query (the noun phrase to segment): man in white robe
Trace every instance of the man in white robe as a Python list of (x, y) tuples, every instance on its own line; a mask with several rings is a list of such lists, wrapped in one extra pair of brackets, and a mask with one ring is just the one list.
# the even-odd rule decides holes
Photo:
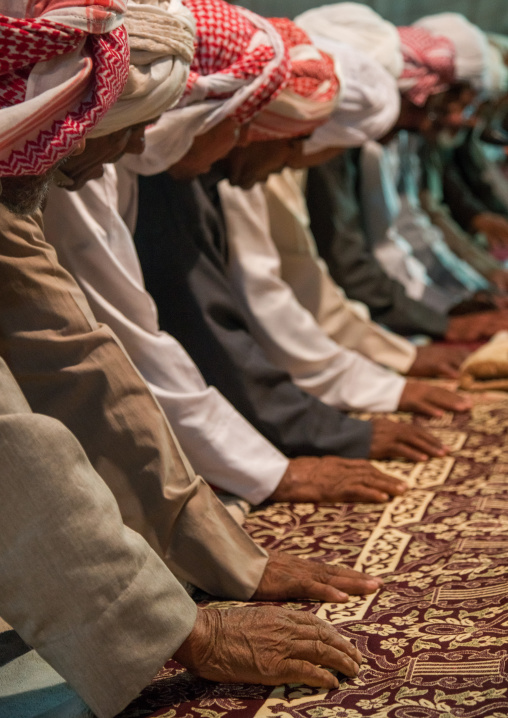
[[(223, 181), (219, 188), (228, 235), (229, 249), (228, 270), (232, 283), (250, 318), (252, 332), (269, 357), (277, 366), (289, 372), (297, 385), (331, 405), (343, 409), (394, 411), (398, 408), (418, 409), (418, 403), (406, 403), (406, 397), (413, 389), (401, 378), (377, 365), (378, 361), (408, 372), (417, 354), (404, 340), (396, 338), (362, 318), (337, 297), (334, 309), (336, 316), (345, 310), (349, 316), (343, 342), (339, 331), (331, 338), (320, 326), (313, 315), (301, 304), (281, 274), (281, 261), (272, 234), (268, 204), (274, 205), (279, 198), (289, 202), (287, 214), (300, 212), (306, 222), (306, 209), (291, 207), (291, 201), (298, 200), (298, 190), (286, 173), (283, 177), (271, 176), (264, 191), (260, 184), (246, 190)], [(342, 93), (335, 112), (336, 117), (318, 129), (307, 143), (319, 162), (328, 148), (344, 146), (387, 133), (399, 115), (399, 94), (395, 81), (379, 64), (357, 49), (336, 43), (334, 47), (334, 61), (341, 78)], [(278, 234), (281, 242), (288, 241), (283, 223), (279, 219)], [(424, 411), (432, 412), (433, 395), (430, 389)], [(450, 396), (446, 406), (452, 409), (455, 405)], [(289, 237), (295, 236), (289, 224), (287, 231)], [(437, 414), (440, 409), (438, 400), (434, 409)], [(298, 167), (297, 158), (289, 162)], [(300, 206), (305, 204), (300, 191)], [(302, 166), (308, 161), (304, 154)], [(343, 118), (340, 111), (344, 103)]]
[[(154, 302), (144, 288), (143, 279), (132, 240), (137, 210), (137, 181), (125, 168), (108, 166), (102, 179), (90, 182), (77, 193), (55, 188), (50, 194), (45, 212), (45, 233), (57, 250), (60, 260), (79, 282), (97, 318), (113, 328), (153, 391), (176, 431), (177, 435), (193, 465), (209, 482), (223, 490), (240, 496), (253, 505), (272, 497), (282, 500), (340, 500), (346, 498), (382, 500), (403, 490), (401, 483), (383, 475), (364, 462), (344, 462), (335, 457), (288, 459), (254, 429), (215, 388), (206, 385), (199, 371), (181, 345), (167, 333), (160, 331)], [(171, 125), (165, 137), (167, 163), (172, 152), (182, 153), (182, 146), (173, 147), (171, 129), (178, 121), (185, 124), (187, 110), (207, 119), (208, 126), (214, 124), (209, 115), (213, 110), (224, 123), (222, 103), (200, 99), (175, 112), (176, 121), (169, 112), (153, 130), (160, 133), (166, 122)], [(232, 108), (240, 91), (236, 90), (228, 101)], [(201, 78), (213, 83), (213, 72)], [(321, 493), (316, 488), (322, 481), (325, 485)], [(292, 492), (292, 484), (298, 488), (298, 494)], [(308, 489), (304, 491), (305, 476)]]

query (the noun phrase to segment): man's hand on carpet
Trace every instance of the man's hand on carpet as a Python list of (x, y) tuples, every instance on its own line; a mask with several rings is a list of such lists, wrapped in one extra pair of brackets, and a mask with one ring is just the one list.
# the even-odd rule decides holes
[(379, 503), (387, 501), (390, 497), (402, 495), (407, 488), (404, 482), (382, 473), (365, 460), (357, 459), (346, 459), (332, 456), (320, 457), (301, 457), (290, 460), (288, 468), (275, 491), (269, 499), (273, 501), (308, 502), (316, 503), (357, 502), (368, 502)]
[(419, 377), (439, 377), (455, 379), (459, 377), (459, 369), (462, 363), (470, 352), (466, 349), (457, 347), (436, 346), (431, 344), (427, 346), (418, 347), (415, 360), (407, 373), (408, 376)]
[(461, 396), (442, 388), (423, 383), (412, 382), (408, 381), (402, 393), (399, 403), (399, 411), (413, 412), (435, 417), (442, 417), (445, 411), (462, 412), (470, 410), (472, 406), (471, 399)]
[(508, 221), (501, 215), (491, 212), (484, 212), (476, 215), (471, 222), (472, 228), (475, 232), (483, 233), (486, 237), (490, 248), (494, 249), (508, 246)]
[(498, 289), (502, 292), (508, 292), (508, 270), (501, 268), (495, 269), (489, 274), (488, 278), (491, 283)]
[(270, 601), (294, 599), (309, 599), (328, 602), (339, 603), (346, 602), (350, 595), (364, 595), (372, 593), (379, 589), (383, 584), (381, 579), (367, 575), (346, 567), (336, 566), (300, 558), (287, 553), (270, 551), (268, 561), (263, 575), (257, 589), (253, 596), (253, 600), (263, 600)]
[(497, 331), (508, 330), (508, 310), (496, 310), (492, 311), (450, 317), (448, 327), (445, 338), (449, 341), (458, 342), (475, 342), (490, 339)]
[(372, 419), (373, 430), (371, 442), (370, 459), (406, 458), (415, 461), (424, 461), (431, 457), (442, 457), (448, 453), (448, 448), (443, 446), (439, 439), (423, 429), (413, 425), (409, 425), (392, 421), (386, 418)]
[(327, 667), (352, 678), (357, 677), (362, 659), (360, 653), (330, 625), (308, 612), (289, 611), (281, 608), (264, 606), (247, 608), (217, 609), (198, 609), (197, 619), (192, 631), (173, 657), (190, 671), (205, 679), (227, 683), (258, 683), (266, 685), (278, 685), (292, 683), (302, 683), (310, 686), (334, 689), (340, 687), (337, 678), (321, 666)]

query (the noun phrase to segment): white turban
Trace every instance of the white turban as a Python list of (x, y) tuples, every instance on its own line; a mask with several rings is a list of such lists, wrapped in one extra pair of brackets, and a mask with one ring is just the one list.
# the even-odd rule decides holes
[(340, 41), (348, 44), (365, 52), (375, 59), (388, 70), (393, 77), (398, 78), (403, 71), (403, 60), (400, 48), (400, 40), (395, 26), (382, 18), (368, 6), (351, 2), (343, 2), (310, 9), (295, 18), (295, 23), (309, 34), (314, 42), (326, 38), (334, 42)]
[(454, 45), (456, 54), (455, 59), (455, 76), (456, 80), (469, 83), (478, 91), (491, 91), (489, 72), (489, 46), (486, 34), (459, 13), (445, 12), (434, 15), (424, 17), (415, 22), (413, 26), (423, 28), (434, 35), (441, 35), (447, 37)]
[(490, 83), (494, 94), (505, 94), (508, 90), (508, 68), (504, 59), (508, 54), (508, 37), (502, 35), (489, 33), (487, 36), (489, 44), (489, 67)]
[(341, 91), (334, 110), (328, 122), (315, 130), (310, 139), (305, 142), (304, 149), (305, 154), (312, 154), (328, 147), (349, 147), (360, 146), (369, 140), (376, 140), (385, 135), (393, 126), (399, 116), (400, 108), (400, 95), (396, 80), (375, 60), (362, 51), (345, 44), (326, 39), (317, 41), (318, 47), (332, 55), (335, 61), (336, 73), (339, 78)]
[(195, 24), (193, 16), (180, 0), (128, 0), (125, 24), (129, 35), (130, 57), (129, 77), (125, 88), (118, 101), (90, 134), (91, 137), (103, 136), (119, 130), (157, 117), (177, 103), (184, 92), (194, 52)]

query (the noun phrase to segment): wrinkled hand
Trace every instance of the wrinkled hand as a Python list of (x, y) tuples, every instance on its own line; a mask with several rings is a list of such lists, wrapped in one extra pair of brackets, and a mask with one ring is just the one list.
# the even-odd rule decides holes
[(399, 410), (418, 413), (430, 416), (439, 417), (443, 415), (445, 411), (462, 412), (470, 410), (472, 406), (470, 399), (458, 395), (442, 388), (436, 387), (429, 384), (413, 382), (408, 381), (402, 393), (399, 404)]
[(357, 459), (346, 459), (332, 456), (320, 457), (302, 457), (290, 460), (288, 468), (270, 499), (274, 501), (309, 502), (315, 503), (360, 502), (371, 502), (378, 503), (387, 501), (390, 497), (402, 495), (407, 488), (404, 482), (384, 474), (371, 465), (368, 461)]
[(443, 446), (437, 438), (420, 427), (395, 422), (385, 418), (372, 420), (373, 428), (370, 455), (370, 459), (405, 458), (415, 461), (424, 461), (431, 457), (441, 457), (447, 454), (449, 449)]
[(503, 216), (490, 212), (485, 212), (477, 215), (473, 218), (472, 227), (474, 231), (484, 233), (491, 249), (508, 246), (508, 222)]
[(427, 346), (418, 347), (415, 360), (407, 373), (408, 376), (419, 377), (441, 377), (455, 379), (459, 377), (459, 369), (462, 363), (470, 352), (466, 348), (438, 346), (432, 344)]
[(318, 665), (325, 666), (352, 678), (357, 677), (362, 659), (360, 653), (330, 625), (308, 612), (289, 611), (281, 608), (264, 606), (221, 610), (215, 609), (199, 609), (193, 630), (173, 657), (190, 671), (205, 679), (227, 683), (258, 683), (266, 685), (279, 685), (289, 683), (303, 683), (310, 686), (331, 689), (340, 687), (337, 678)]
[(352, 569), (340, 566), (336, 566), (300, 558), (287, 553), (270, 551), (268, 561), (260, 582), (253, 596), (253, 600), (264, 600), (269, 601), (295, 599), (309, 599), (328, 602), (339, 603), (346, 602), (349, 598), (349, 594), (356, 595), (363, 595), (373, 593), (383, 585), (382, 579), (358, 572)]
[(473, 342), (490, 339), (496, 332), (508, 329), (508, 310), (498, 310), (472, 314), (464, 316), (458, 316), (450, 317), (448, 328), (445, 338), (449, 341), (460, 342)]

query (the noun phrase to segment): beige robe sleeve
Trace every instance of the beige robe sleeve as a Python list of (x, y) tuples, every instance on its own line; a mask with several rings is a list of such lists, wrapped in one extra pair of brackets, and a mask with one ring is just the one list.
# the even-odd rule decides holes
[(197, 607), (174, 576), (141, 536), (123, 525), (115, 498), (90, 464), (75, 437), (59, 422), (49, 417), (32, 413), (4, 362), (0, 359), (0, 451), (2, 458), (2, 474), (0, 484), (0, 613), (39, 654), (68, 681), (100, 718), (111, 718), (134, 698), (178, 648), (192, 630)]
[(54, 250), (44, 241), (40, 218), (17, 217), (0, 207), (0, 356), (4, 357), (33, 410), (59, 419), (79, 440), (92, 464), (115, 495), (124, 523), (142, 535), (176, 575), (213, 594), (247, 600), (256, 589), (266, 564), (266, 555), (231, 518), (202, 479), (195, 475), (180, 448), (158, 404), (110, 329), (97, 324), (83, 295), (70, 275), (58, 264)]
[(371, 321), (367, 308), (360, 304), (347, 300), (342, 289), (337, 286), (330, 276), (324, 262), (319, 257), (312, 233), (304, 195), (302, 189), (305, 179), (303, 173), (286, 169), (281, 174), (271, 175), (265, 186), (265, 194), (269, 212), (272, 237), (280, 255), (282, 277), (292, 289), (298, 300), (314, 317), (326, 334), (340, 345), (357, 351), (372, 360), (403, 373), (407, 372), (415, 360), (416, 350), (410, 342)]

